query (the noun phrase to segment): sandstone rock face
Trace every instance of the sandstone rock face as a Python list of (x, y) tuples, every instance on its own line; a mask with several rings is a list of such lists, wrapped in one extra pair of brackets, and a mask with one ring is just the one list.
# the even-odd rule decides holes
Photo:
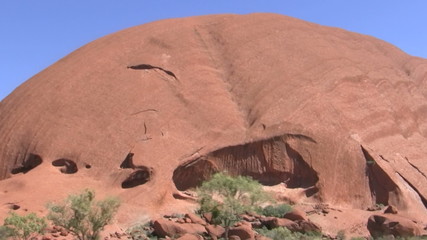
[(373, 237), (379, 237), (389, 235), (404, 237), (419, 236), (421, 233), (420, 227), (409, 219), (403, 218), (396, 215), (373, 215), (368, 219), (368, 223), (367, 225), (368, 229)]
[(27, 81), (0, 103), (0, 180), (0, 189), (8, 189), (1, 199), (12, 201), (13, 195), (23, 191), (38, 192), (30, 202), (41, 205), (56, 197), (45, 184), (54, 184), (75, 189), (82, 184), (120, 196), (129, 207), (121, 210), (133, 214), (137, 207), (155, 213), (174, 210), (186, 200), (175, 199), (176, 193), (195, 186), (215, 172), (220, 171), (251, 176), (266, 185), (285, 184), (287, 188), (310, 189), (305, 196), (313, 201), (364, 209), (374, 204), (395, 205), (400, 214), (422, 219), (427, 216), (427, 60), (410, 56), (391, 45), (375, 38), (306, 22), (276, 14), (252, 14), (248, 15), (218, 15), (160, 21), (127, 29), (97, 40), (75, 51)]

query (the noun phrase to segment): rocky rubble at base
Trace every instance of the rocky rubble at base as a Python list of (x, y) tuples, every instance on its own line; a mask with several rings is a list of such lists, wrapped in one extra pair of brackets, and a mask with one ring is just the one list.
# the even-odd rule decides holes
[[(175, 237), (180, 236), (176, 239), (205, 239), (208, 237), (211, 239), (216, 239), (223, 238), (226, 230), (222, 226), (213, 224), (210, 219), (209, 214), (204, 217), (200, 217), (195, 214), (189, 213), (180, 217), (172, 216), (168, 216), (152, 221), (152, 230), (154, 235), (162, 238)], [(255, 229), (264, 227), (270, 229), (281, 227), (285, 227), (289, 229), (293, 232), (299, 232), (303, 233), (312, 232), (322, 232), (319, 226), (307, 219), (305, 213), (300, 211), (294, 211), (287, 214), (282, 218), (262, 216), (255, 213), (248, 213), (241, 216), (242, 220), (230, 228), (229, 233), (229, 239), (260, 239), (261, 235), (256, 232)]]
[[(316, 233), (323, 239), (338, 239), (338, 236), (322, 235), (322, 230), (320, 226), (309, 219), (305, 212), (295, 208), (292, 212), (286, 214), (282, 217), (268, 217), (253, 213), (247, 213), (240, 216), (242, 220), (231, 226), (228, 235), (229, 239), (264, 240), (271, 239), (258, 233), (256, 230), (261, 228), (272, 229), (284, 227), (288, 229), (292, 232), (297, 232), (305, 234)], [(211, 217), (208, 213), (201, 217), (195, 214), (189, 213), (184, 215), (166, 216), (162, 218), (152, 221), (150, 229), (146, 229), (152, 234), (160, 238), (188, 240), (193, 239), (219, 239), (225, 237), (225, 228), (219, 225), (216, 225), (211, 222)], [(388, 237), (392, 239), (399, 237), (403, 238), (421, 236), (422, 228), (419, 223), (406, 218), (395, 213), (387, 213), (392, 206), (390, 206), (382, 213), (378, 213), (374, 214), (367, 219), (366, 226), (372, 237), (376, 238), (381, 237)], [(365, 238), (370, 236), (359, 236)]]
[[(156, 219), (141, 227), (130, 231), (117, 231), (109, 233), (104, 233), (102, 240), (117, 240), (122, 239), (143, 240), (152, 237), (160, 239), (172, 239), (187, 240), (220, 239), (225, 237), (225, 227), (212, 223), (212, 215), (208, 213), (201, 216), (193, 213), (188, 213), (184, 214), (178, 214), (166, 215), (161, 218)], [(293, 233), (298, 232), (304, 234), (317, 233), (317, 235), (323, 239), (338, 239), (338, 236), (325, 235), (319, 225), (309, 219), (312, 211), (307, 212), (299, 208), (295, 208), (290, 212), (286, 213), (283, 217), (271, 217), (260, 215), (256, 213), (247, 213), (240, 216), (241, 220), (229, 228), (228, 239), (241, 240), (268, 240), (271, 239), (258, 233), (257, 229), (263, 229), (287, 228)], [(367, 220), (366, 227), (369, 231), (372, 238), (387, 237), (391, 239), (398, 237), (408, 238), (406, 237), (420, 236), (427, 226), (424, 228), (418, 223), (402, 216), (398, 215), (397, 211), (394, 206), (387, 206), (383, 211), (374, 213)], [(43, 236), (33, 237), (32, 240), (66, 240), (73, 239), (73, 234), (62, 227), (54, 226), (48, 228)], [(322, 209), (334, 209), (324, 205)], [(313, 206), (313, 209), (319, 209), (319, 206)], [(324, 215), (324, 211), (318, 214)], [(360, 236), (366, 238), (370, 236)]]

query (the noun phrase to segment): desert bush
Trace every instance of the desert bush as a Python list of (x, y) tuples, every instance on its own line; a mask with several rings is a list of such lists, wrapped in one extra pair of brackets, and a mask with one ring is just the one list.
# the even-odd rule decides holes
[(261, 208), (261, 211), (258, 210), (259, 213), (265, 216), (270, 217), (276, 217), (281, 218), (287, 213), (292, 211), (292, 206), (291, 206), (287, 204), (281, 204), (277, 205), (269, 205), (263, 208)]
[(48, 204), (49, 213), (48, 217), (55, 225), (63, 227), (75, 235), (80, 240), (96, 240), (99, 238), (99, 234), (107, 224), (109, 224), (120, 206), (119, 199), (110, 197), (100, 201), (95, 201), (95, 193), (91, 190), (84, 190), (81, 194), (75, 195), (70, 195), (63, 203), (57, 204), (52, 203)]
[(15, 213), (10, 213), (8, 217), (4, 221), (4, 225), (0, 229), (0, 235), (6, 239), (8, 237), (12, 237), (16, 239), (23, 239), (25, 240), (30, 238), (34, 234), (42, 234), (47, 226), (45, 219), (38, 217), (34, 212), (24, 216), (21, 216)]
[(149, 222), (145, 224), (139, 224), (127, 229), (126, 233), (129, 235), (132, 240), (140, 240), (157, 239), (157, 238), (154, 234), (154, 230)]
[(6, 240), (11, 237), (13, 237), (13, 229), (9, 228), (11, 227), (4, 226), (0, 226), (0, 240)]
[(239, 176), (233, 177), (220, 173), (218, 173), (213, 175), (211, 179), (203, 183), (201, 187), (198, 188), (198, 200), (200, 204), (200, 213), (208, 212), (212, 213), (214, 223), (223, 225), (226, 230), (226, 239), (230, 227), (236, 222), (240, 220), (239, 215), (247, 211), (252, 211), (261, 203), (269, 200), (270, 199), (266, 192), (262, 189), (262, 185), (256, 181), (248, 177)]
[(339, 240), (345, 240), (347, 239), (345, 234), (345, 230), (340, 230), (337, 232), (336, 239)]
[(264, 227), (256, 230), (259, 234), (260, 234), (274, 240), (284, 240), (282, 239), (291, 240), (302, 240), (300, 239), (307, 240), (318, 240), (323, 239), (320, 233), (315, 232), (311, 233), (303, 233), (305, 234), (298, 232), (292, 232), (288, 229), (284, 227), (275, 228), (270, 230)]

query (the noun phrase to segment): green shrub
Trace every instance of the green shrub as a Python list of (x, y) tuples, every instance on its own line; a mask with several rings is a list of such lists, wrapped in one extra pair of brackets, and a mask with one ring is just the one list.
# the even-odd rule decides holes
[(251, 178), (242, 176), (234, 177), (229, 176), (222, 173), (218, 173), (213, 175), (211, 179), (203, 183), (201, 187), (198, 188), (198, 200), (200, 204), (200, 213), (208, 212), (212, 213), (214, 224), (222, 224), (226, 230), (226, 239), (230, 227), (236, 222), (240, 220), (239, 215), (247, 211), (252, 211), (261, 203), (269, 200), (269, 196), (264, 191), (261, 184)]
[(18, 239), (28, 239), (34, 234), (42, 234), (47, 226), (46, 222), (44, 218), (39, 218), (34, 212), (24, 216), (21, 216), (15, 213), (10, 213), (8, 217), (4, 221), (4, 225), (0, 228), (0, 232), (1, 236), (5, 239), (12, 236)]
[(281, 218), (287, 213), (292, 211), (292, 206), (291, 206), (287, 204), (282, 204), (278, 205), (269, 205), (263, 208), (262, 209), (260, 212), (262, 215), (269, 217), (276, 217)]
[(345, 231), (346, 230), (341, 230), (337, 232), (337, 234), (336, 239), (339, 240), (346, 240)]
[(142, 240), (153, 239), (157, 239), (153, 232), (155, 230), (151, 227), (150, 223), (145, 223), (147, 224), (142, 224), (136, 225), (128, 229), (126, 232), (131, 238), (133, 240)]
[(290, 240), (318, 240), (323, 239), (320, 233), (315, 232), (311, 233), (305, 233), (305, 234), (298, 232), (292, 232), (288, 229), (284, 227), (275, 228), (270, 230), (264, 227), (256, 230), (258, 233), (274, 240), (285, 240), (283, 239)]
[(120, 206), (120, 201), (116, 198), (109, 198), (99, 201), (95, 201), (95, 193), (91, 190), (84, 190), (81, 194), (75, 195), (70, 195), (62, 204), (48, 204), (49, 213), (48, 217), (55, 225), (63, 227), (75, 235), (80, 240), (96, 240), (99, 238), (99, 234), (107, 224), (109, 224)]
[(0, 240), (7, 240), (8, 238), (13, 236), (13, 230), (10, 228), (6, 226), (0, 226)]

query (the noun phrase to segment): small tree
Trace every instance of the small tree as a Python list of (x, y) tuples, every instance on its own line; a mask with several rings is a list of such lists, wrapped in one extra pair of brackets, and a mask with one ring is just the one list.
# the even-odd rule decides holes
[(42, 234), (47, 226), (46, 222), (44, 218), (39, 218), (34, 212), (24, 216), (21, 216), (17, 214), (12, 212), (4, 221), (4, 225), (0, 229), (0, 233), (5, 239), (8, 237), (13, 237), (17, 239), (25, 239), (23, 240), (29, 239), (32, 235), (37, 233)]
[(63, 227), (75, 235), (80, 240), (96, 240), (99, 238), (99, 234), (107, 224), (109, 224), (120, 206), (120, 201), (116, 198), (107, 198), (101, 201), (95, 201), (95, 193), (91, 190), (84, 190), (81, 194), (75, 195), (71, 195), (61, 204), (48, 204), (49, 213), (48, 217), (55, 225)]
[(252, 211), (262, 202), (270, 199), (266, 192), (262, 189), (262, 185), (248, 177), (239, 176), (237, 177), (233, 177), (220, 173), (216, 173), (210, 180), (203, 183), (201, 187), (198, 188), (198, 193), (201, 212), (210, 212), (213, 216), (213, 220), (215, 224), (222, 224), (225, 228), (225, 236), (228, 240), (228, 232), (230, 227), (235, 223), (240, 220), (240, 215), (247, 211)]

